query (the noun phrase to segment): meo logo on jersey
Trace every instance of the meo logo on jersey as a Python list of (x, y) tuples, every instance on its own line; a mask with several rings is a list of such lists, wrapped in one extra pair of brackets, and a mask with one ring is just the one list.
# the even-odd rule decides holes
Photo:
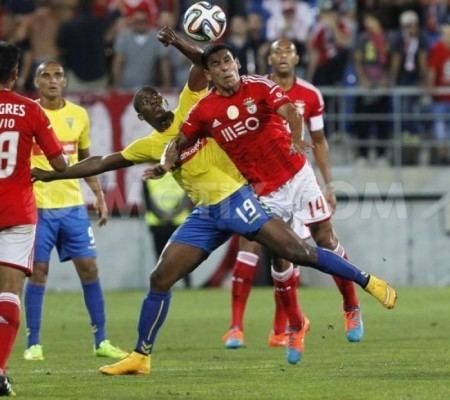
[[(240, 136), (245, 134), (250, 131), (254, 131), (258, 129), (260, 125), (260, 122), (258, 118), (252, 116), (247, 118), (243, 121), (239, 121), (232, 125), (224, 128), (220, 131), (222, 135), (226, 142), (229, 142), (234, 140)], [(246, 107), (249, 114), (254, 114), (257, 110), (257, 106), (252, 98), (248, 98), (244, 100), (244, 104)], [(236, 120), (239, 116), (239, 109), (234, 105), (230, 105), (227, 110), (227, 115), (230, 120)]]

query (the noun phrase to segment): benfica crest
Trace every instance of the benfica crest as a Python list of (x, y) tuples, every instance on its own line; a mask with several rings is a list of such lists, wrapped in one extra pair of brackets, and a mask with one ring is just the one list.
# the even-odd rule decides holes
[(303, 116), (305, 111), (305, 102), (301, 100), (296, 100), (295, 102), (295, 106), (297, 110), (298, 113)]
[(249, 114), (255, 114), (257, 111), (257, 105), (255, 104), (255, 100), (252, 98), (247, 98), (245, 99), (244, 99), (243, 103), (247, 110)]

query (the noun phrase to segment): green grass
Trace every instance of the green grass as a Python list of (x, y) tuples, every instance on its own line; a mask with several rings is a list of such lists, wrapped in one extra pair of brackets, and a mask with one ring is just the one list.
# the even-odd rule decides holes
[[(433, 288), (405, 288), (400, 290), (398, 306), (394, 311), (385, 310), (373, 299), (361, 291), (366, 331), (364, 341), (358, 344), (348, 344), (344, 336), (339, 297), (335, 289), (304, 289), (300, 291), (303, 309), (311, 319), (312, 327), (306, 341), (306, 352), (300, 365), (290, 366), (285, 362), (283, 350), (267, 348), (266, 337), (271, 325), (273, 305), (271, 289), (256, 289), (251, 293), (246, 321), (246, 349), (226, 351), (219, 340), (228, 325), (229, 305), (229, 292), (225, 290), (207, 290), (175, 291), (170, 314), (159, 336), (152, 360), (153, 370), (150, 376), (104, 377), (96, 369), (110, 360), (92, 357), (90, 330), (80, 293), (51, 293), (47, 294), (42, 338), (46, 360), (41, 362), (27, 362), (22, 359), (25, 340), (23, 328), (18, 338), (9, 371), (20, 399), (194, 399), (221, 400), (271, 399), (331, 399), (335, 400), (360, 399), (450, 399), (450, 320), (449, 316), (450, 290)], [(131, 292), (106, 293), (109, 335), (113, 343), (129, 349), (135, 345), (137, 318), (143, 293)]]

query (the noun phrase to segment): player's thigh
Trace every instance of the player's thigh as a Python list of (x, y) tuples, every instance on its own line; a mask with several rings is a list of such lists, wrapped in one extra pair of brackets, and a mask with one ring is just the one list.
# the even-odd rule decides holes
[(295, 205), (295, 218), (299, 218), (304, 224), (308, 226), (312, 224), (330, 219), (332, 214), (331, 210), (317, 182), (317, 179), (309, 163), (306, 163), (299, 173), (296, 175), (290, 183), (292, 186), (292, 200)]
[(36, 229), (35, 225), (20, 225), (6, 228), (0, 229), (0, 264), (5, 268), (21, 270), (24, 274), (29, 275), (31, 274), (33, 265), (33, 256), (35, 236)]
[(276, 218), (274, 218), (264, 224), (264, 225), (254, 237), (257, 241), (269, 248), (270, 251), (275, 255), (279, 257), (284, 258), (296, 264), (308, 266), (313, 265), (316, 261), (316, 256), (314, 248), (309, 245), (303, 240), (297, 236), (290, 226), (281, 220)]
[(96, 258), (96, 246), (94, 234), (89, 219), (87, 211), (85, 206), (78, 206), (76, 207), (68, 207), (61, 219), (61, 223), (60, 232), (57, 243), (57, 248), (60, 260), (61, 262), (76, 258)]
[(38, 222), (36, 228), (36, 237), (34, 255), (35, 262), (42, 262), (47, 263), (49, 262), (51, 253), (57, 242), (60, 225), (60, 214), (58, 210), (50, 209), (38, 209)]

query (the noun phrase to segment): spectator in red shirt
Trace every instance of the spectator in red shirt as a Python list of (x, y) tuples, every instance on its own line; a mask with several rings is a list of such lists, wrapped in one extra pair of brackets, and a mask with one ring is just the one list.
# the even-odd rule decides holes
[[(434, 115), (433, 138), (438, 141), (437, 150), (434, 159), (435, 163), (446, 163), (450, 162), (449, 146), (447, 142), (450, 140), (450, 42), (450, 24), (447, 23), (441, 27), (441, 38), (431, 48), (428, 57), (428, 67), (427, 86), (428, 90), (433, 97), (433, 101), (432, 110)], [(436, 93), (436, 89), (447, 89), (448, 92), (443, 94)]]

